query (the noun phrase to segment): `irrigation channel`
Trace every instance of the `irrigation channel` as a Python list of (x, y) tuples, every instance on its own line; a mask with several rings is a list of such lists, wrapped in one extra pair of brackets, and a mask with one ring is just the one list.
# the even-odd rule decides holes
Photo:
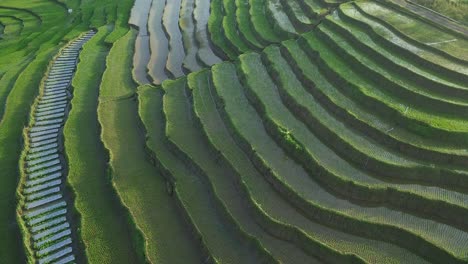
[(71, 42), (61, 50), (51, 65), (44, 83), (44, 88), (38, 97), (32, 111), (32, 120), (25, 134), (26, 147), (23, 166), (24, 176), (20, 190), (22, 202), (20, 204), (21, 217), (27, 233), (25, 242), (39, 264), (52, 262), (57, 263), (67, 263), (75, 261), (74, 244), (72, 240), (72, 226), (69, 209), (67, 205), (67, 196), (64, 191), (65, 186), (66, 166), (64, 157), (62, 153), (61, 131), (66, 119), (71, 93), (69, 89), (76, 65), (80, 49), (96, 32), (90, 31)]

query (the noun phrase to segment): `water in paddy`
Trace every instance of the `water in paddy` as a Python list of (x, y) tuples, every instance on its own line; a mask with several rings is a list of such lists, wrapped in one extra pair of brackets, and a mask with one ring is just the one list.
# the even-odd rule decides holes
[(166, 36), (163, 30), (161, 21), (163, 16), (164, 8), (166, 4), (166, 0), (153, 0), (150, 10), (148, 23), (149, 37), (149, 43), (151, 55), (148, 65), (148, 72), (152, 79), (155, 84), (160, 84), (168, 78), (165, 72), (166, 63), (168, 56), (168, 41)]
[(150, 44), (148, 35), (142, 36), (138, 35), (136, 39), (135, 46), (135, 52), (133, 60), (134, 69), (133, 70), (134, 77), (137, 83), (142, 84), (146, 84), (150, 83), (147, 76), (147, 66), (149, 62), (151, 56), (149, 46)]
[(217, 63), (220, 63), (222, 60), (214, 54), (213, 50), (212, 50), (207, 28), (208, 21), (210, 13), (210, 0), (195, 0), (195, 6), (194, 15), (196, 31), (196, 38), (200, 46), (199, 47), (198, 56), (203, 63), (207, 66), (210, 66)]
[(182, 7), (180, 13), (180, 19), (179, 23), (182, 34), (183, 42), (186, 54), (183, 64), (185, 69), (191, 72), (199, 71), (201, 68), (197, 60), (198, 47), (195, 38), (195, 30), (193, 14), (194, 8), (194, 0), (182, 0)]
[(183, 45), (182, 36), (179, 26), (179, 17), (181, 5), (181, 0), (169, 0), (166, 4), (163, 17), (163, 24), (169, 37), (169, 43), (170, 47), (166, 65), (167, 70), (176, 78), (185, 75), (182, 69), (182, 65), (185, 57), (185, 53)]
[(136, 39), (135, 46), (135, 51), (133, 60), (134, 70), (133, 68), (134, 76), (135, 80), (140, 84), (146, 84), (150, 82), (147, 77), (147, 66), (149, 62), (150, 58), (149, 42), (148, 31), (147, 27), (152, 0), (136, 0), (132, 10), (130, 18), (129, 23), (134, 25), (139, 28), (139, 33)]
[(139, 27), (139, 34), (142, 35), (146, 35), (148, 34), (146, 25), (147, 25), (150, 7), (151, 7), (152, 0), (135, 0), (134, 6), (133, 7), (131, 11), (131, 15), (129, 21), (129, 23), (138, 27)]

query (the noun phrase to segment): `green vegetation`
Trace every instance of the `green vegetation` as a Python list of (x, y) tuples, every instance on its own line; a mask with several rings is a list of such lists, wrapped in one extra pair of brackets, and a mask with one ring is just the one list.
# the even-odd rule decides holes
[(419, 4), (426, 7), (443, 14), (468, 26), (468, 3), (463, 0), (416, 0), (415, 3)]
[[(433, 22), (446, 20), (437, 17), (431, 22), (423, 11), (405, 2), (360, 0), (352, 1), (318, 0), (53, 0), (4, 0), (0, 5), (0, 221), (0, 254), (2, 262), (61, 263), (448, 263), (462, 264), (468, 262), (468, 84), (468, 38), (453, 24)], [(420, 3), (463, 22), (464, 4), (436, 0)]]
[(104, 45), (104, 39), (111, 31), (112, 27), (101, 27), (97, 35), (85, 45), (80, 57), (80, 62), (73, 81), (74, 97), (71, 110), (64, 131), (66, 152), (69, 166), (68, 181), (75, 195), (75, 207), (80, 214), (81, 228), (81, 236), (85, 245), (87, 260), (93, 263), (127, 263), (136, 261), (135, 251), (132, 244), (131, 233), (125, 220), (121, 216), (125, 211), (116, 199), (114, 191), (110, 185), (107, 170), (107, 154), (99, 137), (100, 131), (96, 111), (98, 99), (100, 79), (105, 69), (105, 59), (109, 51)]
[[(134, 232), (134, 241), (137, 245), (137, 251), (145, 254), (148, 259), (154, 262), (168, 262), (172, 263), (181, 256), (183, 251), (190, 255), (192, 251), (190, 242), (184, 233), (184, 229), (180, 219), (174, 209), (174, 203), (166, 193), (164, 181), (156, 170), (147, 159), (142, 136), (139, 126), (139, 122), (136, 102), (132, 95), (136, 88), (131, 78), (131, 53), (120, 52), (127, 50), (131, 47), (135, 37), (135, 31), (131, 30), (123, 37), (116, 42), (110, 52), (107, 61), (107, 67), (101, 85), (98, 112), (99, 121), (102, 126), (102, 139), (110, 154), (110, 164), (112, 184), (122, 202), (129, 212), (129, 224), (139, 231)], [(176, 241), (168, 245), (167, 241)], [(119, 60), (124, 57), (124, 64)]]

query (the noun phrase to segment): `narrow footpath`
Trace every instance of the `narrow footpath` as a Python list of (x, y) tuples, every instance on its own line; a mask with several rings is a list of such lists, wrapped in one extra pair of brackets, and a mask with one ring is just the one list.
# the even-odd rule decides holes
[(39, 264), (50, 263), (67, 263), (75, 261), (75, 249), (72, 239), (73, 230), (70, 219), (70, 211), (65, 192), (66, 165), (63, 153), (62, 130), (68, 112), (71, 95), (70, 86), (76, 66), (79, 53), (82, 47), (95, 33), (90, 31), (73, 41), (63, 48), (55, 59), (47, 74), (43, 90), (38, 97), (37, 102), (31, 115), (33, 120), (25, 135), (26, 149), (23, 166), (24, 176), (20, 192), (22, 194), (21, 215), (27, 233), (25, 237), (34, 256), (32, 256)]

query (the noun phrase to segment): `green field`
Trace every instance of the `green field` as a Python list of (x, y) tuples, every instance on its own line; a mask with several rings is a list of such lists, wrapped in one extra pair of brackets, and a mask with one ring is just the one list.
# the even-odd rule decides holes
[(56, 0), (5, 0), (0, 3), (0, 220), (0, 263), (402, 263), (468, 263), (468, 39), (463, 1), (415, 1), (454, 20), (410, 6), (408, 2), (364, 0), (345, 1), (323, 0)]

